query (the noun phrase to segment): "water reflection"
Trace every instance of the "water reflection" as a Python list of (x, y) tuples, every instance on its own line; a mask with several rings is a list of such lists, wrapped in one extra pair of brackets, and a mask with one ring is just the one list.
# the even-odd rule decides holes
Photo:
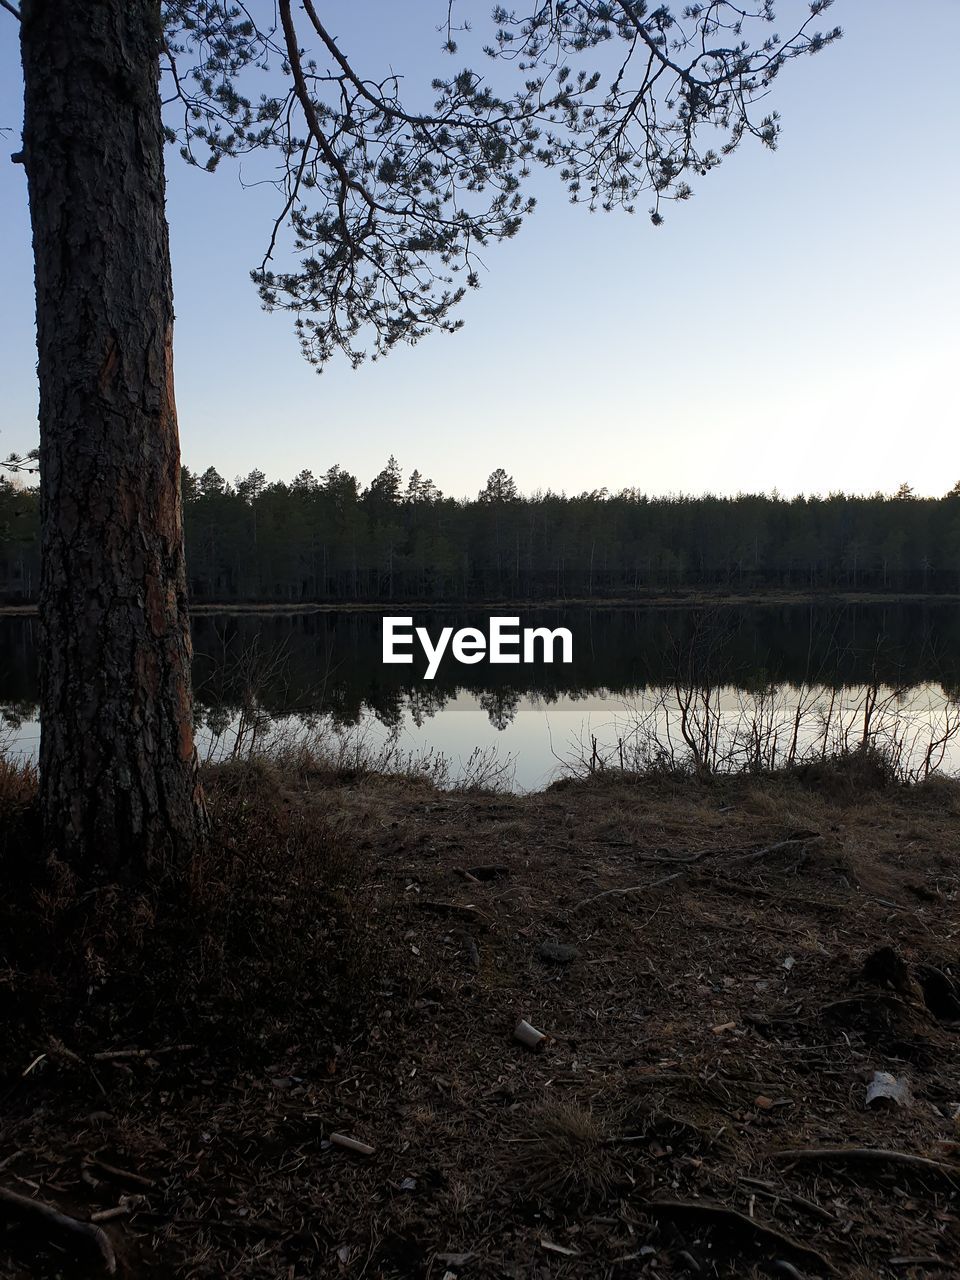
[[(366, 612), (197, 616), (193, 622), (198, 728), (201, 750), (242, 751), (279, 734), (343, 743), (351, 734), (368, 751), (437, 755), (463, 768), (475, 749), (515, 760), (517, 785), (539, 786), (560, 767), (620, 767), (682, 758), (695, 767), (759, 768), (861, 741), (898, 752), (908, 767), (957, 767), (954, 725), (960, 688), (960, 607), (954, 602), (741, 607), (532, 610), (522, 615), (522, 626), (570, 627), (574, 637), (574, 661), (571, 665), (462, 666), (447, 657), (434, 681), (423, 682), (419, 667), (382, 665), (380, 614)], [(0, 618), (0, 713), (9, 744), (32, 755), (36, 748), (36, 622), (29, 618)], [(489, 613), (414, 611), (414, 623), (436, 635), (442, 626), (485, 626)]]

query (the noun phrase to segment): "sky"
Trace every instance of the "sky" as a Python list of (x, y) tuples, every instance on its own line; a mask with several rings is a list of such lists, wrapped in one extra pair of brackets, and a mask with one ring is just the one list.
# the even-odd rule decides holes
[[(645, 215), (604, 214), (569, 205), (561, 181), (546, 173), (536, 179), (537, 211), (513, 241), (485, 249), (482, 285), (459, 308), (465, 327), (453, 335), (438, 334), (355, 371), (339, 356), (320, 376), (302, 359), (289, 315), (264, 313), (248, 272), (263, 256), (277, 202), (270, 187), (248, 185), (263, 173), (227, 162), (212, 176), (192, 170), (168, 150), (168, 200), (176, 307), (175, 370), (183, 459), (194, 470), (213, 465), (230, 480), (259, 466), (273, 480), (338, 463), (367, 483), (393, 452), (407, 474), (416, 467), (451, 496), (474, 496), (494, 468), (503, 466), (524, 492), (636, 488), (651, 494), (891, 492), (906, 480), (918, 494), (942, 495), (960, 478), (957, 353), (960, 348), (960, 181), (955, 53), (960, 35), (960, 0), (838, 0), (820, 25), (843, 25), (844, 40), (815, 57), (796, 60), (779, 77), (770, 104), (782, 113), (783, 137), (775, 153), (746, 142), (656, 229)], [(0, 456), (38, 442), (31, 247), (24, 170), (0, 159)], [(450, 69), (437, 28), (447, 12), (444, 0), (330, 0), (322, 7), (347, 54), (371, 76), (402, 69), (412, 87)], [(0, 14), (0, 154), (17, 151), (22, 110), (16, 21)], [(462, 0), (479, 37), (489, 32), (491, 5)], [(805, 5), (780, 0), (777, 28), (783, 35)]]

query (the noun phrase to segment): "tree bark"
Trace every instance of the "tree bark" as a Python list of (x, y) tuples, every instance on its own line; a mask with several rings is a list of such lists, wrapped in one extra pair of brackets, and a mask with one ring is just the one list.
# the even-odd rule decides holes
[(40, 395), (41, 572), (41, 807), (48, 847), (80, 871), (137, 881), (162, 860), (186, 856), (196, 839), (203, 812), (192, 726), (189, 635), (180, 492), (180, 457), (172, 371), (173, 313), (158, 80), (161, 28), (159, 0), (100, 0), (95, 5), (66, 0), (23, 0), (21, 34), (25, 90), (24, 154), (34, 240)]

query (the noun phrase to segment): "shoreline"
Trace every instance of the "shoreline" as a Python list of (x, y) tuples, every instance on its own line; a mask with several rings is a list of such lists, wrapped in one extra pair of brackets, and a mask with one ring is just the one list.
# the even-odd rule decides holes
[[(402, 610), (420, 613), (465, 611), (489, 612), (579, 609), (608, 610), (685, 608), (715, 606), (731, 607), (813, 605), (960, 603), (960, 593), (926, 593), (859, 591), (780, 591), (754, 593), (712, 593), (703, 591), (635, 596), (587, 597), (511, 600), (401, 601), (311, 602), (291, 604), (268, 602), (200, 602), (190, 606), (190, 613), (195, 616), (235, 614), (240, 615), (290, 616), (326, 613), (353, 613), (396, 614)], [(35, 603), (0, 604), (0, 617), (36, 617), (40, 611)]]

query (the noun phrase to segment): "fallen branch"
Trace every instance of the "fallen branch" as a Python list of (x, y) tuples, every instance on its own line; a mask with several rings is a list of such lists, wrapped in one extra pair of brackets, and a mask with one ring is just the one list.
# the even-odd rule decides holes
[(586, 905), (613, 896), (621, 896), (651, 890), (676, 879), (686, 874), (686, 868), (683, 869), (648, 883), (622, 888), (617, 888), (608, 890), (582, 900), (573, 906), (572, 910), (577, 910)]
[(699, 1216), (719, 1225), (724, 1224), (734, 1227), (767, 1243), (789, 1251), (815, 1264), (830, 1274), (836, 1274), (835, 1268), (828, 1258), (813, 1248), (794, 1239), (778, 1230), (727, 1206), (711, 1201), (648, 1200), (643, 1202), (643, 1211), (657, 1217), (662, 1216), (670, 1217)]
[[(582, 900), (574, 905), (572, 910), (576, 911), (582, 907), (612, 896), (622, 896), (652, 890), (683, 876), (690, 866), (700, 862), (708, 853), (694, 855), (687, 859), (676, 859), (684, 864), (680, 870), (648, 883), (621, 888), (610, 889)], [(724, 865), (754, 860), (788, 848), (798, 849), (810, 840), (823, 840), (819, 835), (797, 839), (792, 838), (748, 853), (724, 859)]]
[(111, 1242), (105, 1231), (95, 1224), (79, 1220), (63, 1213), (44, 1202), (27, 1197), (0, 1187), (0, 1208), (4, 1208), (12, 1215), (23, 1219), (36, 1221), (58, 1235), (78, 1242), (82, 1241), (88, 1248), (98, 1253), (108, 1274), (116, 1274), (117, 1264), (116, 1255)]
[(157, 1049), (123, 1049), (97, 1052), (92, 1055), (94, 1061), (117, 1061), (143, 1059), (149, 1058), (164, 1054), (191, 1051), (195, 1046), (187, 1044), (180, 1044)]
[(923, 1171), (940, 1174), (960, 1182), (960, 1165), (935, 1160), (931, 1158), (888, 1149), (853, 1147), (816, 1147), (818, 1148), (791, 1149), (769, 1152), (765, 1155), (765, 1159), (778, 1162), (812, 1162), (821, 1163), (870, 1162), (896, 1164)]
[(155, 1181), (149, 1177), (113, 1166), (95, 1157), (87, 1157), (84, 1161), (85, 1167), (91, 1167), (108, 1178), (121, 1183), (127, 1183), (140, 1188), (149, 1189), (155, 1187)]
[(789, 838), (766, 847), (733, 857), (724, 858), (725, 865), (754, 860), (788, 849), (796, 849), (812, 841), (824, 840), (822, 835), (813, 835), (797, 838)]
[(762, 1194), (774, 1199), (788, 1201), (806, 1210), (822, 1220), (834, 1223), (838, 1221), (836, 1215), (821, 1205), (800, 1195), (792, 1190), (764, 1180), (744, 1176), (740, 1176), (739, 1181), (745, 1185), (754, 1188)]

